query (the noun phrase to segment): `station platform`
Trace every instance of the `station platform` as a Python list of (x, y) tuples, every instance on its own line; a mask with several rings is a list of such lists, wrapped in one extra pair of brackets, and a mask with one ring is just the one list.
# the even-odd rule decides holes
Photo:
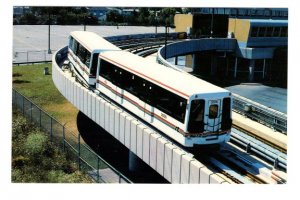
[(251, 83), (247, 84), (243, 84), (235, 85), (228, 87), (226, 87), (226, 89), (232, 92), (251, 100), (268, 107), (283, 113), (287, 114), (287, 89), (275, 87), (272, 87), (256, 83), (252, 84)]
[(271, 143), (282, 148), (282, 149), (287, 150), (287, 135), (285, 135), (270, 128), (257, 122), (250, 119), (245, 116), (242, 115), (234, 112), (232, 112), (233, 124), (237, 126), (250, 132), (256, 136), (270, 142)]

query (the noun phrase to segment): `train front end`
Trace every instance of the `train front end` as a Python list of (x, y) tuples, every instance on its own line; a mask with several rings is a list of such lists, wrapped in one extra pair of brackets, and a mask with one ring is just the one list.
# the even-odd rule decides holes
[(187, 115), (188, 117), (186, 126), (187, 132), (186, 146), (192, 146), (203, 145), (220, 144), (229, 141), (232, 123), (232, 117), (231, 112), (232, 100), (230, 92), (221, 92), (217, 93), (212, 93), (200, 94), (194, 95), (190, 97), (188, 111)]

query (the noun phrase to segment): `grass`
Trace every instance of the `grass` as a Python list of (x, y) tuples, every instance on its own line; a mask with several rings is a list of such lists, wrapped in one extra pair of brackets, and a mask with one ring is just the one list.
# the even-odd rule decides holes
[[(49, 64), (40, 64), (17, 66), (13, 66), (13, 87), (21, 93), (54, 117), (63, 123), (67, 123), (69, 127), (73, 129), (77, 129), (76, 122), (78, 111), (74, 106), (65, 99), (63, 95), (58, 91), (53, 82), (51, 73), (52, 69), (51, 63)], [(44, 75), (44, 70), (45, 66), (49, 68), (50, 75)]]

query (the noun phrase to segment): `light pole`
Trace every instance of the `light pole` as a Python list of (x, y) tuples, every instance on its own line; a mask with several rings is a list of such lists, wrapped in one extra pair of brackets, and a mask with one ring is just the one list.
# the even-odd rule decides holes
[(158, 18), (158, 15), (156, 10), (155, 15), (155, 34), (157, 34)]
[(85, 14), (84, 17), (84, 31), (86, 31), (86, 26), (87, 22), (86, 24), (87, 20), (87, 19), (91, 19), (91, 17), (89, 15), (88, 18)]
[(213, 25), (214, 15), (214, 9), (213, 7), (211, 21), (211, 25), (210, 38), (214, 37), (213, 36), (213, 27), (214, 23)]
[(53, 53), (51, 52), (50, 43), (50, 29), (51, 21), (50, 14), (50, 10), (48, 13), (48, 54), (49, 54)]

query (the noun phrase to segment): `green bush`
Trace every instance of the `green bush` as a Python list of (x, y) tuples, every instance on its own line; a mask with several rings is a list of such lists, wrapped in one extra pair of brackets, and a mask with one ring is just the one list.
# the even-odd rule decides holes
[(14, 111), (14, 113), (15, 117), (13, 117), (12, 124), (12, 139), (15, 140), (21, 140), (26, 137), (27, 137), (28, 133), (34, 129), (34, 125), (31, 123), (27, 122), (27, 120), (23, 117), (21, 117), (18, 113)]
[(25, 153), (28, 154), (28, 155), (36, 158), (42, 156), (46, 151), (48, 147), (47, 146), (48, 140), (47, 136), (43, 134), (40, 132), (34, 132), (30, 134), (29, 134), (25, 141), (24, 146)]
[(49, 171), (48, 175), (47, 173), (47, 178), (50, 183), (71, 183), (82, 182), (82, 175), (81, 173), (77, 171), (74, 173), (68, 174), (61, 170), (58, 170), (54, 171)]
[(55, 145), (51, 143), (48, 136), (44, 133), (40, 131), (35, 127), (27, 122), (25, 118), (13, 111), (12, 138), (12, 182), (33, 183), (72, 183), (79, 182), (90, 183), (93, 181), (76, 169), (76, 163), (72, 162), (65, 153), (60, 151)]

